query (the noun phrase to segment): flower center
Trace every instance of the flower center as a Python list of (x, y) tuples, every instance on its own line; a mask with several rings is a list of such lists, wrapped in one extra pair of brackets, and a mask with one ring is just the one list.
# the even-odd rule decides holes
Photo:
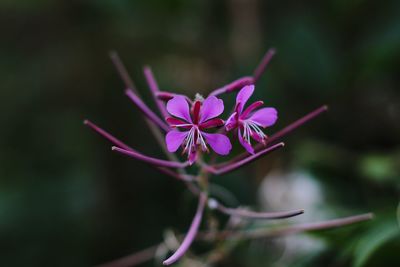
[(254, 134), (261, 140), (265, 139), (266, 137), (259, 125), (255, 122), (251, 120), (241, 120), (240, 122), (243, 127), (243, 137), (246, 141), (246, 142), (250, 144), (250, 138), (253, 137), (254, 139)]
[(197, 145), (201, 146), (202, 151), (207, 151), (208, 153), (208, 149), (205, 140), (200, 131), (197, 125), (192, 125), (192, 127), (189, 131), (189, 132), (184, 141), (184, 148), (183, 153), (187, 153), (186, 152), (190, 155), (193, 150), (195, 150)]

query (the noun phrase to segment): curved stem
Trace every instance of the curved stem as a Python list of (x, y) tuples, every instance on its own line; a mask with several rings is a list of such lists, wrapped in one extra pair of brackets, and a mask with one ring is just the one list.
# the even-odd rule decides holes
[(188, 232), (179, 248), (175, 251), (176, 252), (162, 263), (165, 265), (171, 265), (182, 257), (188, 249), (196, 236), (197, 233), (200, 225), (205, 205), (207, 198), (205, 194), (202, 192), (199, 196), (199, 201), (196, 213)]

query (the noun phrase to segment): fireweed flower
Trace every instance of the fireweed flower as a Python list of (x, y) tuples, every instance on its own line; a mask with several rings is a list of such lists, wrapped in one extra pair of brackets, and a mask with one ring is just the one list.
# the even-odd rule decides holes
[[(242, 231), (246, 225), (242, 223), (230, 225), (229, 230), (224, 232), (206, 231), (198, 234), (205, 209), (214, 210), (236, 218), (261, 219), (281, 219), (303, 214), (303, 210), (298, 210), (279, 212), (257, 212), (246, 209), (225, 207), (222, 203), (215, 198), (209, 187), (209, 179), (211, 175), (221, 175), (235, 170), (263, 156), (283, 147), (284, 143), (278, 141), (284, 136), (327, 110), (325, 105), (309, 113), (267, 138), (261, 129), (274, 124), (277, 119), (277, 111), (273, 108), (260, 108), (264, 102), (258, 101), (245, 108), (246, 103), (254, 92), (254, 84), (258, 81), (276, 51), (271, 48), (265, 55), (251, 76), (246, 76), (238, 79), (211, 92), (209, 97), (204, 99), (198, 95), (194, 101), (185, 96), (170, 92), (160, 91), (157, 83), (150, 68), (144, 67), (144, 74), (149, 88), (161, 116), (151, 110), (141, 98), (119, 57), (116, 53), (111, 53), (111, 58), (125, 84), (126, 95), (143, 115), (151, 131), (165, 153), (167, 159), (156, 158), (143, 154), (115, 137), (89, 120), (85, 120), (85, 124), (97, 133), (113, 144), (112, 150), (149, 164), (166, 174), (182, 181), (198, 200), (198, 206), (186, 235), (182, 238), (182, 242), (173, 254), (162, 262), (166, 266), (174, 263), (184, 256), (194, 240), (198, 238), (224, 245), (225, 239), (234, 238), (250, 238), (267, 237), (271, 235), (283, 234), (336, 227), (370, 219), (372, 214), (367, 214), (311, 224), (293, 225), (280, 229), (275, 233), (270, 229), (256, 229), (252, 231)], [(209, 147), (219, 155), (228, 155), (232, 147), (228, 137), (221, 132), (213, 133), (208, 131), (224, 125), (224, 121), (218, 117), (224, 110), (224, 105), (222, 100), (216, 97), (223, 94), (237, 92), (235, 111), (225, 123), (225, 131), (237, 130), (239, 140), (248, 153), (242, 153), (224, 162), (217, 163), (213, 160), (199, 164), (200, 169), (198, 174), (194, 175), (187, 174), (186, 167), (196, 161), (198, 154), (209, 151)], [(159, 247), (164, 246), (166, 241), (155, 247), (100, 266), (132, 266), (155, 257)], [(188, 161), (182, 162), (171, 152), (176, 152), (180, 146), (188, 156)], [(252, 148), (251, 139), (259, 143)], [(168, 116), (165, 122), (162, 118)], [(165, 140), (163, 135), (166, 131)]]
[(239, 131), (237, 132), (239, 141), (242, 145), (249, 153), (254, 154), (254, 150), (251, 144), (251, 139), (253, 139), (260, 143), (265, 145), (267, 137), (264, 133), (261, 128), (265, 128), (274, 125), (277, 119), (277, 109), (269, 107), (258, 109), (260, 107), (264, 104), (263, 101), (257, 101), (248, 106), (245, 110), (244, 107), (254, 91), (254, 85), (247, 85), (240, 90), (237, 96), (236, 101), (235, 112), (227, 119), (225, 126), (226, 131), (230, 131), (236, 129)]
[[(165, 118), (169, 125), (174, 129), (168, 132), (165, 139), (167, 146), (169, 152), (176, 152), (181, 145), (183, 148), (183, 153), (187, 153), (189, 162), (191, 164), (196, 161), (198, 148), (205, 153), (209, 151), (207, 144), (219, 155), (228, 155), (232, 147), (229, 138), (223, 134), (205, 132), (204, 130), (224, 125), (223, 119), (215, 118), (222, 114), (224, 107), (223, 101), (214, 96), (210, 96), (203, 100), (199, 95), (194, 102), (190, 111), (188, 102), (184, 96), (177, 95), (167, 102), (167, 110), (173, 117)], [(181, 129), (182, 131), (175, 130), (177, 128)]]

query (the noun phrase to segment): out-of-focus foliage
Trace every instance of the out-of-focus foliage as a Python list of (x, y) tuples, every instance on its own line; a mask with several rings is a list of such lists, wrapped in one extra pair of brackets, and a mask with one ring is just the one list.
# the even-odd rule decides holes
[[(0, 4), (0, 100), (0, 251), (1, 266), (89, 266), (120, 257), (159, 242), (166, 227), (184, 232), (196, 207), (183, 186), (142, 163), (112, 153), (109, 145), (84, 127), (81, 122), (87, 116), (145, 153), (162, 156), (140, 116), (123, 95), (123, 87), (108, 58), (109, 49), (117, 50), (125, 62), (145, 100), (151, 103), (141, 72), (143, 64), (151, 64), (162, 88), (192, 95), (196, 92), (206, 94), (213, 89), (240, 76), (249, 74), (268, 47), (276, 47), (278, 52), (267, 72), (258, 85), (256, 96), (280, 110), (279, 124), (268, 131), (267, 135), (322, 104), (330, 104), (329, 112), (291, 135), (284, 150), (261, 160), (245, 170), (238, 171), (213, 181), (230, 189), (242, 204), (274, 209), (271, 201), (264, 202), (260, 185), (271, 178), (270, 186), (291, 189), (281, 193), (309, 207), (293, 207), (290, 200), (279, 202), (286, 209), (309, 208), (313, 215), (302, 219), (309, 221), (368, 211), (376, 213), (376, 219), (368, 223), (309, 235), (243, 243), (218, 266), (399, 266), (399, 223), (396, 209), (399, 203), (400, 107), (400, 2), (395, 0), (264, 1), (258, 0), (201, 1), (165, 0), (134, 1), (124, 0), (64, 0), (54, 1), (2, 0)], [(310, 192), (298, 193), (304, 188), (324, 197), (313, 198)], [(279, 185), (267, 173), (279, 173)], [(310, 204), (310, 199), (320, 199), (319, 203)], [(228, 196), (234, 206), (234, 196)]]

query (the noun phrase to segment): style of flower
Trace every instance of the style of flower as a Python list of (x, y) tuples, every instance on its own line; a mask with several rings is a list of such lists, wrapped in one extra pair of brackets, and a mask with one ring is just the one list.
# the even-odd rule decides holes
[(261, 128), (265, 128), (274, 125), (277, 119), (277, 111), (275, 108), (269, 107), (258, 109), (260, 107), (264, 104), (263, 101), (257, 101), (248, 106), (245, 110), (244, 107), (254, 91), (254, 85), (248, 85), (243, 87), (237, 95), (236, 100), (235, 112), (227, 119), (225, 126), (226, 131), (230, 131), (238, 128), (238, 139), (241, 144), (249, 153), (254, 154), (254, 149), (251, 144), (251, 138), (262, 144), (266, 144), (267, 137)]
[[(209, 152), (207, 144), (219, 155), (228, 155), (232, 147), (229, 138), (223, 134), (215, 133), (210, 133), (204, 132), (204, 130), (224, 125), (223, 119), (215, 118), (223, 113), (224, 107), (223, 101), (214, 96), (210, 96), (203, 100), (199, 96), (194, 102), (190, 111), (188, 101), (184, 96), (176, 95), (167, 102), (166, 110), (173, 116), (165, 119), (173, 130), (169, 131), (165, 137), (167, 148), (169, 152), (176, 152), (181, 145), (183, 148), (183, 153), (187, 153), (189, 164), (192, 164), (196, 161), (198, 148), (204, 152)], [(177, 128), (183, 130), (178, 132)]]

